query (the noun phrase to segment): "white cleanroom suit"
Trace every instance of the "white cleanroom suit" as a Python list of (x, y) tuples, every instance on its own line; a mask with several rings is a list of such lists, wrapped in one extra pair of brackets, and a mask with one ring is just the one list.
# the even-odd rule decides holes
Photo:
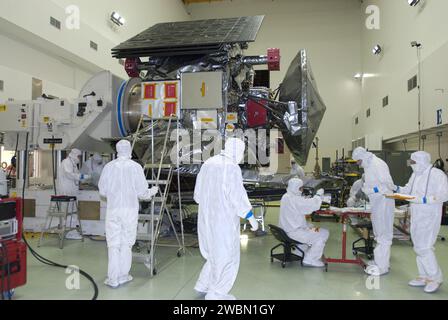
[(99, 177), (100, 177), (105, 165), (103, 162), (103, 159), (100, 154), (96, 153), (93, 156), (84, 163), (80, 171), (83, 174), (89, 175), (91, 177), (90, 182), (94, 185), (98, 185)]
[(307, 223), (306, 216), (321, 208), (323, 192), (321, 188), (313, 198), (305, 198), (300, 190), (303, 185), (303, 180), (294, 178), (288, 181), (287, 193), (282, 197), (280, 205), (279, 227), (285, 231), (289, 237), (306, 245), (310, 246), (305, 255), (303, 262), (307, 266), (322, 267), (325, 265), (321, 260), (326, 242), (329, 236), (328, 230), (321, 228), (317, 228)]
[(448, 201), (448, 182), (446, 174), (442, 171), (432, 166), (430, 155), (422, 151), (412, 153), (411, 157), (413, 173), (407, 185), (399, 188), (398, 193), (414, 196), (415, 198), (411, 200), (410, 210), (411, 216), (411, 236), (415, 252), (417, 256), (417, 264), (419, 275), (417, 279), (411, 281), (408, 285), (425, 287), (425, 291), (429, 293), (434, 292), (438, 289), (443, 280), (442, 272), (438, 264), (434, 251), (434, 246), (437, 239), (441, 223), (443, 203)]
[(86, 180), (90, 178), (90, 176), (81, 174), (80, 173), (77, 166), (80, 161), (81, 151), (77, 149), (72, 149), (68, 156), (62, 161), (59, 167), (57, 178), (57, 190), (56, 190), (59, 195), (72, 196), (76, 196), (79, 191), (79, 184), (80, 180)]
[(353, 152), (352, 158), (358, 162), (364, 170), (365, 178), (365, 182), (362, 191), (369, 197), (369, 201), (371, 205), (371, 219), (376, 242), (376, 246), (374, 250), (374, 263), (365, 269), (368, 274), (381, 275), (389, 272), (390, 262), (390, 250), (393, 238), (393, 226), (395, 206), (395, 201), (384, 196), (393, 193), (396, 188), (394, 184), (387, 164), (370, 152), (361, 147), (357, 147)]
[(347, 206), (350, 207), (356, 207), (363, 206), (365, 203), (364, 199), (363, 201), (364, 196), (362, 192), (362, 189), (364, 184), (365, 176), (363, 175), (362, 179), (360, 179), (354, 182), (350, 190), (350, 195), (348, 200), (347, 201)]
[(242, 174), (239, 165), (244, 156), (245, 144), (240, 139), (230, 138), (226, 142), (224, 151), (206, 161), (202, 166), (197, 178), (194, 193), (194, 199), (198, 206), (198, 235), (200, 250), (202, 255), (206, 261), (195, 286), (195, 290), (206, 294), (205, 299), (210, 300), (232, 300), (236, 298), (229, 294), (238, 274), (240, 259), (240, 218), (248, 218), (254, 232), (259, 225), (251, 213), (252, 207), (243, 184)]
[(105, 227), (109, 261), (108, 266), (108, 277), (105, 283), (114, 288), (133, 279), (129, 274), (132, 261), (132, 246), (135, 244), (137, 231), (139, 206), (139, 199), (144, 200), (149, 200), (157, 193), (158, 189), (157, 187), (148, 188), (148, 183), (145, 177), (143, 169), (139, 164), (131, 160), (131, 146), (129, 141), (122, 140), (117, 143), (116, 147), (118, 155), (117, 159), (110, 162), (106, 165), (101, 175), (99, 182), (99, 194), (107, 199), (107, 203), (106, 226)]

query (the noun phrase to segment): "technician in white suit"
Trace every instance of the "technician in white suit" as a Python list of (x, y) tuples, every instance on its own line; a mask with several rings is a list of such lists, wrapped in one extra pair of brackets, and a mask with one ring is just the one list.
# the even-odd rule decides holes
[(158, 191), (158, 187), (149, 188), (143, 169), (139, 164), (131, 160), (131, 144), (126, 140), (122, 140), (117, 143), (116, 147), (118, 155), (117, 159), (110, 162), (106, 165), (101, 175), (99, 182), (99, 194), (107, 199), (106, 227), (105, 227), (109, 261), (108, 266), (108, 275), (105, 284), (113, 288), (133, 280), (132, 276), (129, 273), (132, 262), (132, 247), (135, 243), (136, 239), (138, 222), (139, 200), (150, 200)]
[(247, 193), (244, 187), (241, 170), (239, 164), (244, 157), (245, 145), (241, 139), (231, 138), (226, 142), (224, 151), (206, 161), (202, 166), (197, 178), (194, 193), (194, 201), (199, 204), (198, 213), (198, 237), (201, 254), (206, 261), (195, 286), (197, 292), (205, 294), (205, 300), (235, 300), (234, 296), (229, 293), (237, 277), (240, 261), (240, 218), (248, 219), (252, 227), (251, 231), (257, 231), (258, 223), (254, 217)]
[(438, 290), (443, 281), (442, 271), (436, 259), (434, 246), (440, 230), (442, 214), (443, 203), (448, 201), (448, 180), (446, 174), (442, 171), (432, 166), (430, 154), (426, 152), (421, 151), (411, 154), (411, 165), (413, 173), (407, 185), (398, 189), (398, 193), (414, 196), (414, 199), (410, 200), (411, 224), (411, 228), (410, 232), (416, 255), (417, 265), (419, 274), (417, 278), (409, 282), (409, 286), (420, 287), (424, 287), (424, 291), (428, 293), (432, 293)]
[(389, 272), (390, 262), (390, 253), (393, 237), (393, 226), (395, 206), (395, 201), (384, 196), (393, 193), (396, 188), (391, 177), (389, 169), (385, 162), (363, 148), (358, 146), (353, 152), (353, 157), (364, 170), (365, 174), (365, 181), (362, 190), (369, 198), (371, 206), (371, 220), (376, 242), (376, 246), (374, 250), (374, 262), (369, 265), (366, 269), (366, 273), (373, 275), (382, 275)]
[(323, 189), (318, 190), (316, 194), (313, 198), (304, 197), (302, 194), (303, 181), (297, 178), (294, 178), (288, 181), (287, 193), (282, 197), (280, 207), (279, 227), (285, 231), (289, 237), (310, 247), (309, 250), (306, 250), (305, 257), (303, 261), (304, 265), (315, 267), (324, 267), (325, 263), (321, 260), (326, 242), (329, 236), (328, 230), (321, 228), (317, 228), (307, 223), (306, 216), (320, 209), (322, 202), (322, 197), (324, 193)]

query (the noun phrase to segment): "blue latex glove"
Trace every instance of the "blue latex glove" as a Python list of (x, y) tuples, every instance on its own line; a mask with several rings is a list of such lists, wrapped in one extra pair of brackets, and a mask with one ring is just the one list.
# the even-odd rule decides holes
[(81, 174), (80, 179), (81, 180), (87, 180), (91, 178), (91, 176), (86, 174)]
[(251, 211), (249, 211), (245, 218), (245, 219), (249, 219), (249, 218), (254, 216), (252, 209)]
[(427, 204), (428, 202), (428, 198), (426, 197), (415, 197), (414, 199), (410, 199), (409, 201), (410, 203), (419, 204)]

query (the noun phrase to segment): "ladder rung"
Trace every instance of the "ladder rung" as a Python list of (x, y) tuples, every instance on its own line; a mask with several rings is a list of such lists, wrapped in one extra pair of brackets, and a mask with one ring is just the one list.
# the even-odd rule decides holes
[[(139, 214), (139, 216), (138, 220), (141, 221), (151, 221), (151, 214)], [(157, 214), (154, 215), (154, 220), (158, 220), (159, 219), (159, 215)]]
[[(149, 259), (150, 259), (150, 253), (143, 253), (137, 252), (133, 252), (132, 255), (134, 259), (140, 259), (145, 261)], [(147, 262), (149, 262), (148, 260)]]
[(168, 180), (147, 180), (147, 181), (149, 184), (158, 185), (162, 184), (162, 185), (166, 184), (164, 185), (168, 184)]
[(140, 200), (140, 202), (147, 203), (149, 203), (153, 201), (156, 202), (162, 202), (162, 197), (154, 197), (148, 200)]
[(160, 168), (158, 167), (166, 169), (172, 168), (173, 165), (169, 164), (161, 164), (163, 165), (157, 164), (145, 164), (145, 169), (154, 168)]
[(146, 241), (151, 241), (151, 235), (144, 233), (138, 233), (137, 236), (137, 240)]

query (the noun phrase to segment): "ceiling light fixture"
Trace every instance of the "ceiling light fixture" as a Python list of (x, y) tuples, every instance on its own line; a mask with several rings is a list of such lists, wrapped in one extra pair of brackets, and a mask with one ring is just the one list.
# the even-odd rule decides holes
[(120, 26), (124, 25), (126, 21), (124, 17), (122, 17), (118, 12), (114, 11), (113, 11), (110, 17), (111, 21), (115, 24), (119, 26)]
[(376, 44), (372, 50), (372, 52), (374, 55), (378, 55), (382, 52), (382, 48), (381, 46), (377, 44), (377, 46)]

